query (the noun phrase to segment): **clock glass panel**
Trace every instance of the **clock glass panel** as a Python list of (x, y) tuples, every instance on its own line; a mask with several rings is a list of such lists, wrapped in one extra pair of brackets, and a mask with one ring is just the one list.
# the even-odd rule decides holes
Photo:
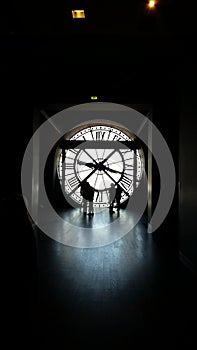
[[(143, 165), (143, 152), (141, 148), (135, 151), (129, 148), (121, 148), (121, 141), (132, 141), (136, 138), (121, 130), (116, 127), (112, 127), (108, 125), (94, 125), (86, 127), (84, 126), (70, 137), (69, 140), (85, 141), (120, 141), (120, 148), (113, 149), (113, 142), (112, 143), (112, 148), (101, 148), (97, 149), (91, 148), (84, 148), (77, 147), (73, 149), (67, 149), (62, 151), (58, 159), (57, 169), (58, 175), (61, 185), (64, 183), (64, 189), (66, 194), (77, 203), (81, 205), (82, 199), (80, 192), (80, 185), (83, 180), (87, 180), (95, 190), (94, 201), (93, 203), (94, 207), (109, 207), (109, 190), (112, 183), (121, 185), (122, 190), (121, 199), (121, 203), (125, 202), (132, 194), (135, 188), (137, 188), (141, 180), (144, 166)], [(64, 173), (64, 181), (61, 180)]]

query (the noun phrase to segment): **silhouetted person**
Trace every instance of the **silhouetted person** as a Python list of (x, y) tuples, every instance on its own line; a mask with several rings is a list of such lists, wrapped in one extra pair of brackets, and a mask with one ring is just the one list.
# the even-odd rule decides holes
[(85, 213), (89, 213), (87, 214), (92, 215), (94, 214), (93, 209), (94, 192), (94, 188), (86, 181), (83, 181), (81, 185), (81, 194), (83, 198), (83, 212)]
[(117, 210), (119, 213), (120, 207), (120, 202), (121, 198), (122, 190), (121, 186), (118, 184), (117, 183), (116, 190), (115, 198), (117, 206)]
[(113, 212), (115, 201), (116, 189), (114, 183), (111, 183), (111, 185), (109, 189), (109, 202), (110, 204), (109, 209), (111, 215), (114, 211)]

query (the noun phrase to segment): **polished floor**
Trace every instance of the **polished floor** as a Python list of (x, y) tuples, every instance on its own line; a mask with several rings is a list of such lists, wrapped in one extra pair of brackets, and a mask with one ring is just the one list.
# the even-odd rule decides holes
[[(65, 222), (65, 228), (62, 221), (54, 221), (49, 218), (50, 226), (56, 240), (48, 236), (39, 229), (35, 229), (35, 237), (16, 209), (10, 217), (11, 204), (9, 201), (4, 219), (2, 242), (2, 250), (5, 254), (2, 266), (6, 273), (0, 290), (6, 294), (1, 298), (7, 346), (14, 341), (22, 349), (47, 349), (51, 346), (57, 349), (61, 348), (86, 347), (94, 348), (98, 344), (104, 348), (119, 344), (122, 349), (135, 347), (145, 343), (145, 345), (155, 345), (160, 348), (162, 344), (175, 346), (184, 344), (187, 349), (196, 346), (197, 302), (196, 276), (182, 265), (178, 259), (176, 252), (172, 253), (165, 241), (160, 242), (146, 231), (146, 221), (144, 216), (135, 227), (126, 234), (117, 237), (114, 227), (127, 223), (132, 224), (134, 214), (123, 210), (110, 216), (108, 210), (103, 210), (92, 217), (85, 217), (81, 211), (77, 209), (62, 211), (58, 214)], [(65, 233), (68, 222), (78, 226), (78, 239), (87, 233), (88, 238), (82, 240), (83, 246), (73, 246), (60, 243)], [(90, 247), (91, 237), (94, 227), (99, 230), (99, 235), (111, 238), (106, 245), (106, 241), (99, 241), (100, 245)], [(34, 272), (34, 260), (35, 246), (37, 255), (37, 270)], [(168, 236), (176, 234), (171, 226), (171, 232), (165, 232)]]
[[(83, 248), (67, 246), (52, 239), (40, 231), (36, 231), (38, 252), (38, 266), (39, 274), (36, 299), (30, 312), (32, 328), (32, 344), (57, 345), (65, 345), (72, 340), (72, 346), (76, 345), (83, 346), (92, 345), (92, 338), (95, 346), (104, 343), (112, 346), (121, 341), (121, 348), (130, 348), (138, 343), (157, 344), (159, 338), (161, 344), (170, 342), (171, 345), (184, 344), (188, 346), (194, 345), (196, 324), (197, 324), (196, 292), (193, 275), (184, 268), (174, 257), (160, 249), (151, 235), (147, 234), (145, 220), (141, 220), (129, 233), (109, 244), (102, 246), (90, 248)], [(82, 219), (80, 212), (76, 214), (69, 212), (60, 214), (64, 216), (78, 215), (78, 220)], [(109, 212), (105, 211), (102, 215), (108, 220)], [(97, 221), (94, 214), (95, 226)], [(125, 216), (123, 212), (119, 214)]]

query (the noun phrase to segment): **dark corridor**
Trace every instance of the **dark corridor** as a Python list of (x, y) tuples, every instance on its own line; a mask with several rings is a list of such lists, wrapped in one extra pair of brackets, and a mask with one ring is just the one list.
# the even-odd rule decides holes
[[(80, 348), (100, 346), (111, 349), (117, 345), (122, 349), (135, 348), (139, 345), (176, 348), (181, 345), (187, 349), (196, 348), (197, 304), (197, 223), (196, 219), (197, 205), (196, 125), (197, 121), (196, 88), (197, 77), (195, 48), (196, 36), (196, 12), (191, 4), (176, 3), (172, 0), (158, 0), (154, 12), (147, 11), (146, 1), (123, 2), (112, 5), (103, 1), (86, 3), (86, 19), (82, 23), (71, 18), (71, 7), (80, 3), (59, 1), (51, 5), (44, 0), (27, 3), (20, 0), (6, 3), (1, 15), (0, 30), (1, 60), (0, 64), (1, 82), (1, 110), (2, 144), (1, 149), (2, 241), (2, 320), (6, 346), (28, 349), (45, 349), (52, 348), (71, 349), (76, 345)], [(176, 187), (174, 200), (166, 218), (155, 234), (149, 236), (146, 231), (146, 220), (142, 219), (133, 231), (111, 244), (97, 248), (73, 248), (54, 241), (36, 228), (32, 230), (21, 215), (20, 208), (12, 197), (21, 193), (21, 168), (24, 152), (33, 133), (40, 125), (35, 117), (43, 108), (50, 118), (60, 106), (66, 107), (83, 103), (94, 103), (89, 96), (98, 96), (97, 102), (109, 102), (137, 106), (150, 105), (153, 111), (153, 121), (164, 137), (172, 154), (176, 171)], [(157, 203), (160, 180), (153, 160), (153, 210)], [(37, 159), (32, 156), (31, 161), (39, 168)], [(28, 171), (32, 182), (32, 166)], [(77, 220), (81, 220), (80, 215), (76, 209)], [(36, 193), (36, 187), (32, 186), (32, 194)], [(42, 114), (41, 124), (46, 120)], [(64, 215), (70, 215), (68, 209)]]

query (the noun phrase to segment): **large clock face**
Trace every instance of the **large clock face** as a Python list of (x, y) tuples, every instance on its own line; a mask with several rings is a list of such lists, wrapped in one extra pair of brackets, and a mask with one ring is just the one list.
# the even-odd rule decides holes
[(83, 126), (75, 132), (69, 136), (69, 141), (84, 141), (107, 141), (109, 146), (109, 141), (118, 141), (118, 147), (114, 147), (115, 142), (112, 142), (112, 146), (106, 148), (103, 146), (99, 148), (88, 148), (88, 142), (86, 147), (81, 148), (79, 147), (63, 149), (58, 160), (58, 175), (61, 183), (64, 187), (65, 194), (75, 202), (81, 205), (82, 199), (80, 192), (81, 182), (86, 179), (95, 190), (94, 201), (94, 207), (109, 207), (109, 190), (112, 183), (116, 185), (118, 184), (122, 187), (121, 203), (125, 202), (132, 194), (135, 188), (137, 188), (141, 179), (143, 170), (143, 152), (141, 148), (134, 151), (130, 148), (121, 147), (121, 141), (133, 141), (135, 137), (115, 126), (106, 125), (102, 124)]

